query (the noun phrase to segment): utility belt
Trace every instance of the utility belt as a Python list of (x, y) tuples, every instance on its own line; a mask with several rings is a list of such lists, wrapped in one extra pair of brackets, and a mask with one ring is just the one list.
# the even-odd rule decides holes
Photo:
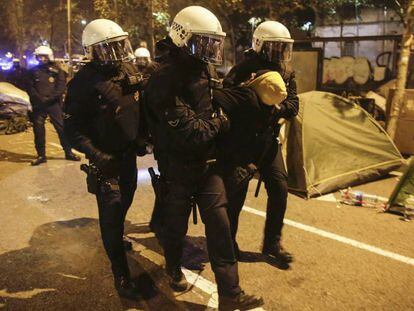
[[(87, 176), (86, 175), (87, 188), (88, 192), (97, 195), (98, 191), (102, 193), (119, 190), (119, 176), (105, 176), (93, 162), (89, 159), (89, 164), (81, 164), (80, 167), (81, 171), (85, 172)], [(131, 155), (135, 156), (135, 149), (132, 144), (122, 153), (116, 153), (116, 157), (121, 163), (125, 155)]]
[(80, 169), (86, 173), (87, 191), (90, 193), (95, 195), (99, 193), (105, 193), (113, 191), (119, 191), (119, 178), (115, 177), (111, 177), (111, 178), (103, 176), (100, 172), (98, 168), (92, 163), (88, 164), (81, 164)]

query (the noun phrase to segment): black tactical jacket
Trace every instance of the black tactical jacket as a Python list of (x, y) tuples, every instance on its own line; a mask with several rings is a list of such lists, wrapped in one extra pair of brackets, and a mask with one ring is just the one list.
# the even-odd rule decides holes
[(231, 126), (229, 131), (225, 134), (219, 137), (217, 145), (217, 152), (219, 161), (231, 165), (244, 165), (254, 162), (263, 147), (261, 139), (258, 139), (259, 135), (264, 132), (265, 127), (269, 120), (271, 109), (262, 103), (253, 90), (247, 87), (242, 86), (219, 89), (215, 89), (213, 93), (213, 100), (214, 104), (222, 108), (231, 121)]
[(68, 90), (65, 102), (65, 118), (64, 122), (65, 132), (73, 147), (90, 158), (97, 149), (116, 156), (131, 148), (135, 148), (140, 138), (139, 134), (140, 120), (139, 92), (141, 85), (141, 81), (134, 65), (124, 62), (119, 69), (112, 72), (105, 72), (99, 69), (98, 65), (90, 63), (82, 68), (68, 84)]
[(203, 162), (213, 157), (214, 141), (222, 128), (226, 123), (224, 118), (216, 115), (212, 105), (209, 77), (206, 66), (191, 58), (180, 55), (179, 51), (173, 49), (170, 54), (163, 56), (161, 66), (151, 77), (144, 92), (146, 113), (150, 130), (154, 143), (154, 152), (157, 159), (163, 156), (189, 162)]
[(29, 70), (27, 81), (27, 91), (30, 97), (31, 104), (33, 105), (34, 109), (44, 107), (58, 103), (60, 103), (66, 88), (66, 73), (53, 63), (41, 64)]

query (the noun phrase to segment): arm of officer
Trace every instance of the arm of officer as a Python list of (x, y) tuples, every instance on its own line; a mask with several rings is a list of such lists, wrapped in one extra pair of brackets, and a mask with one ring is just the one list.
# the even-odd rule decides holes
[(93, 158), (93, 156), (98, 151), (88, 136), (88, 127), (90, 126), (91, 118), (90, 119), (91, 113), (87, 110), (88, 104), (78, 97), (79, 94), (69, 85), (67, 95), (65, 99), (65, 107), (64, 130), (66, 136), (73, 148), (85, 154), (87, 158)]
[(40, 95), (35, 86), (35, 78), (33, 72), (34, 71), (29, 71), (28, 75), (27, 84), (27, 91), (29, 95), (30, 99), (32, 103), (42, 103), (46, 101), (47, 101), (47, 99)]
[(255, 91), (247, 87), (241, 86), (237, 87), (218, 89), (213, 89), (213, 107), (221, 107), (227, 115), (228, 115), (231, 119), (233, 115), (238, 113), (253, 114), (259, 113), (262, 109)]
[(57, 75), (55, 84), (55, 88), (54, 92), (52, 96), (52, 100), (57, 100), (61, 98), (64, 93), (66, 89), (66, 75), (64, 71), (59, 69), (58, 75)]
[(169, 108), (165, 109), (164, 116), (164, 120), (167, 124), (167, 128), (177, 141), (180, 141), (184, 144), (196, 146), (207, 143), (215, 139), (220, 132), (228, 130), (229, 126), (230, 126), (229, 121), (226, 116), (222, 115), (206, 120), (197, 118), (196, 113), (188, 106), (177, 97), (176, 96), (174, 104), (168, 106)]
[(280, 117), (288, 120), (294, 117), (298, 114), (299, 108), (299, 99), (297, 95), (297, 89), (295, 77), (294, 73), (292, 73), (289, 78), (288, 81), (287, 90), (288, 94), (286, 100), (285, 100), (280, 104), (280, 108), (279, 115)]

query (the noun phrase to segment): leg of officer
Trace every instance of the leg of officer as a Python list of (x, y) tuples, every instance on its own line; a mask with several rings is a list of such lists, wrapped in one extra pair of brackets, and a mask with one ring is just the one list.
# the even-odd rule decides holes
[(122, 203), (123, 207), (124, 219), (125, 220), (126, 215), (130, 206), (131, 206), (137, 186), (137, 170), (136, 157), (135, 153), (131, 151), (132, 152), (125, 153), (121, 162), (119, 183), (121, 194)]
[(287, 174), (284, 163), (280, 145), (278, 145), (277, 153), (271, 163), (262, 168), (261, 174), (264, 181), (268, 196), (266, 220), (265, 226), (264, 237), (263, 250), (268, 253), (277, 257), (281, 254), (280, 243), (283, 225), (283, 221), (286, 209), (288, 192), (287, 178)]
[(33, 123), (34, 139), (36, 151), (38, 155), (38, 157), (42, 157), (45, 158), (46, 156), (45, 143), (45, 121), (47, 116), (47, 112), (44, 110), (38, 109), (34, 109), (33, 114)]
[(214, 171), (209, 174), (195, 198), (198, 205), (203, 222), (205, 225), (205, 231), (209, 256), (212, 268), (215, 274), (219, 296), (233, 296), (238, 295), (241, 291), (239, 284), (238, 267), (233, 246), (233, 240), (231, 235), (230, 224), (228, 217), (226, 208), (227, 202), (226, 194), (224, 184), (222, 178)]
[(111, 262), (112, 270), (115, 277), (129, 277), (129, 270), (123, 242), (124, 224), (126, 214), (132, 202), (134, 193), (136, 188), (136, 156), (132, 153), (128, 153), (123, 156), (121, 163), (119, 178), (112, 178), (102, 177), (99, 186), (97, 197), (99, 212), (99, 218), (102, 237), (104, 247)]
[(75, 161), (79, 161), (81, 159), (80, 158), (72, 153), (71, 148), (71, 147), (68, 141), (65, 137), (63, 127), (63, 114), (62, 109), (59, 103), (57, 103), (48, 107), (47, 110), (49, 116), (52, 124), (54, 127), (58, 135), (60, 142), (61, 145), (65, 153), (65, 155), (66, 159)]
[(237, 230), (238, 232), (239, 217), (244, 204), (248, 189), (248, 185), (247, 185), (236, 192), (232, 193), (232, 195), (228, 197), (228, 206), (227, 211), (229, 218), (232, 238), (234, 242), (236, 255), (238, 256), (239, 250), (238, 245), (236, 240)]
[(170, 286), (176, 291), (183, 291), (187, 289), (187, 283), (181, 271), (181, 261), (183, 250), (183, 241), (188, 229), (188, 219), (191, 212), (191, 190), (194, 186), (181, 183), (178, 181), (167, 181), (165, 203), (163, 212), (164, 222), (164, 229), (162, 237), (162, 242), (164, 250), (164, 254), (166, 261), (166, 270), (171, 279)]

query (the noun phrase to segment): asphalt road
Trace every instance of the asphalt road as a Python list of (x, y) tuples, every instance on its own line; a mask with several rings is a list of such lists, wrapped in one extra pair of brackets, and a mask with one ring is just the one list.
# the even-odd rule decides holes
[[(79, 170), (79, 163), (65, 161), (55, 133), (48, 127), (47, 153), (50, 159), (46, 165), (31, 167), (28, 162), (33, 158), (34, 151), (31, 131), (10, 136), (0, 136), (0, 309), (11, 310), (201, 310), (212, 309), (217, 305), (214, 278), (207, 258), (203, 224), (190, 225), (184, 259), (186, 276), (193, 285), (188, 292), (176, 296), (168, 287), (163, 269), (164, 261), (162, 251), (153, 235), (147, 230), (153, 204), (153, 194), (146, 168), (155, 164), (151, 156), (138, 159), (139, 173), (138, 190), (127, 218), (126, 232), (133, 243), (133, 250), (128, 256), (133, 274), (142, 288), (143, 298), (138, 303), (120, 299), (115, 293), (108, 261), (105, 255), (99, 233), (95, 198), (87, 193), (84, 173)], [(397, 216), (372, 209), (341, 205), (334, 201), (338, 194), (327, 196), (320, 200), (304, 200), (293, 195), (289, 196), (283, 245), (294, 254), (294, 261), (288, 270), (280, 269), (260, 256), (266, 196), (263, 188), (258, 199), (253, 196), (256, 182), (252, 181), (245, 210), (242, 214), (238, 240), (241, 248), (250, 253), (249, 262), (240, 262), (239, 267), (242, 288), (247, 292), (263, 295), (265, 302), (264, 310), (414, 310), (414, 224), (403, 221)], [(397, 182), (397, 176), (390, 177), (357, 188), (377, 195), (388, 196)], [(158, 295), (153, 295), (147, 284), (152, 284), (159, 289)], [(205, 266), (203, 271), (193, 270), (200, 262)]]

